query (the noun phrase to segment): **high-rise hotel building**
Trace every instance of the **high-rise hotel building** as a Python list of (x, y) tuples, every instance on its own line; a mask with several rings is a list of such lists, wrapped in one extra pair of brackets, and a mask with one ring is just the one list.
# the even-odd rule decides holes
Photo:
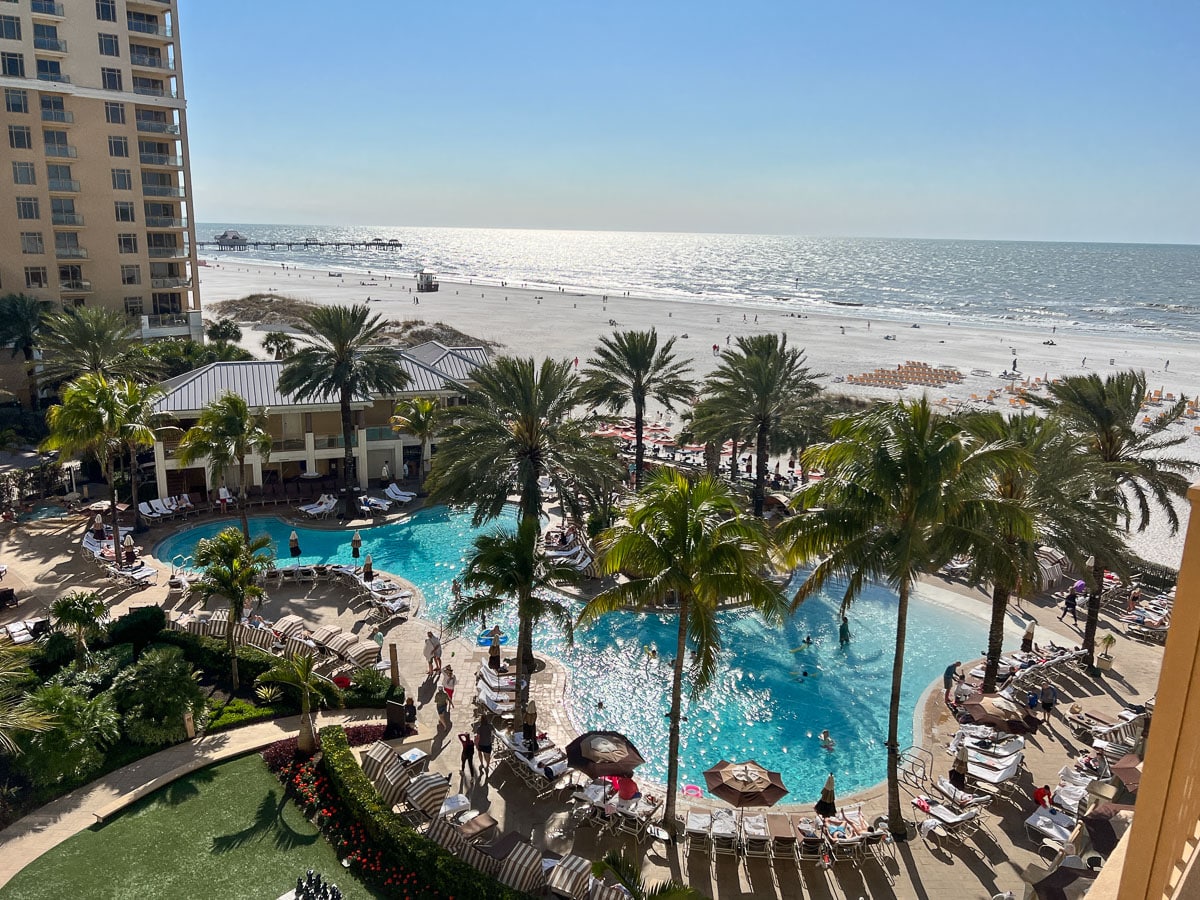
[(126, 312), (144, 339), (185, 336), (202, 337), (184, 96), (176, 0), (0, 0), (0, 148), (0, 294), (21, 293), (66, 306), (98, 306)]

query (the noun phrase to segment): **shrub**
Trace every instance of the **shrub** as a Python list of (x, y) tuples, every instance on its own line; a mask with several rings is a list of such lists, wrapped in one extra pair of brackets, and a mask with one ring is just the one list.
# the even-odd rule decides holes
[(29, 666), (41, 679), (48, 679), (74, 660), (75, 656), (75, 645), (71, 638), (62, 632), (54, 630), (37, 648), (29, 657)]
[(80, 783), (101, 769), (105, 761), (105, 751), (120, 738), (120, 715), (115, 706), (111, 692), (89, 698), (83, 690), (55, 685), (47, 685), (30, 694), (28, 703), (36, 710), (53, 716), (55, 725), (49, 730), (29, 736), (25, 752), (16, 761), (37, 786)]
[(401, 703), (404, 697), (402, 688), (393, 688), (390, 677), (373, 668), (364, 668), (356, 671), (353, 676), (351, 686), (344, 691), (345, 704), (346, 708), (367, 707), (384, 707), (388, 699), (394, 699), (393, 692), (398, 692)]
[(379, 853), (379, 857), (384, 864), (416, 876), (419, 887), (414, 888), (422, 895), (444, 896), (464, 900), (512, 900), (522, 896), (456, 858), (409, 827), (381, 803), (378, 793), (364, 773), (351, 751), (345, 730), (339, 726), (329, 726), (320, 731), (322, 752), (321, 769), (328, 778), (329, 786), (350, 821), (358, 824)]
[[(230, 668), (228, 647), (224, 640), (165, 629), (157, 639), (158, 643), (179, 647), (187, 660), (210, 676), (217, 679), (227, 679)], [(278, 662), (277, 658), (255, 647), (239, 646), (237, 652), (240, 678), (244, 684), (249, 685)]]
[(122, 644), (111, 648), (88, 654), (86, 667), (81, 669), (65, 668), (49, 679), (47, 683), (78, 691), (89, 697), (93, 697), (108, 689), (113, 684), (119, 673), (133, 662), (133, 650), (130, 644)]
[(111, 643), (118, 644), (128, 643), (132, 645), (135, 659), (140, 656), (142, 652), (166, 627), (166, 615), (160, 606), (149, 606), (135, 609), (115, 620), (108, 626), (108, 638)]
[(158, 647), (144, 654), (139, 662), (120, 673), (114, 682), (112, 691), (117, 707), (124, 715), (125, 732), (135, 742), (150, 745), (164, 745), (186, 739), (185, 715), (190, 712), (199, 726), (203, 726), (204, 696), (197, 682), (197, 676), (178, 647)]
[(268, 704), (255, 704), (239, 698), (233, 698), (225, 702), (215, 701), (210, 704), (208, 721), (206, 732), (211, 733), (237, 726), (278, 717), (297, 714), (297, 706), (284, 701)]

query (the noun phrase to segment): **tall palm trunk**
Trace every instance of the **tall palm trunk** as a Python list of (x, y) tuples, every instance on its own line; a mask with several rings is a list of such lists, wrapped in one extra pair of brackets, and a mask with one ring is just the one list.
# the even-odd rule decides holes
[(704, 455), (706, 470), (709, 475), (716, 477), (719, 475), (719, 467), (720, 447), (712, 441), (708, 441), (705, 445)]
[(140, 531), (141, 519), (138, 502), (139, 490), (139, 479), (137, 473), (136, 446), (132, 444), (129, 445), (130, 469), (131, 507), (133, 514), (133, 525), (135, 532)]
[(110, 508), (112, 521), (114, 553), (114, 562), (119, 565), (121, 561), (120, 555), (121, 551), (121, 540), (119, 524), (119, 512), (117, 504), (117, 494), (115, 484), (115, 475), (112, 454), (107, 453), (104, 460), (105, 473), (110, 489), (111, 497)]
[(686, 643), (688, 616), (688, 598), (681, 596), (679, 602), (677, 640), (672, 676), (671, 703), (669, 720), (668, 771), (665, 808), (663, 821), (673, 828), (675, 821), (676, 800), (678, 793), (678, 761), (680, 741), (682, 706), (682, 687), (687, 648)]
[(762, 518), (764, 513), (765, 497), (766, 473), (768, 465), (768, 451), (769, 453), (767, 427), (765, 423), (760, 423), (757, 431), (755, 484), (753, 492), (753, 509), (755, 517)]
[(896, 639), (889, 712), (887, 747), (888, 819), (890, 832), (894, 840), (898, 842), (907, 840), (907, 830), (900, 801), (898, 727), (901, 702), (908, 605), (911, 586), (907, 579), (900, 583), (897, 611)]
[(739, 439), (735, 436), (732, 440), (732, 450), (730, 470), (730, 474), (734, 484), (736, 485), (739, 475), (738, 460), (740, 445)]
[[(344, 446), (343, 473), (343, 482), (348, 495), (352, 489), (350, 479), (351, 471), (354, 461), (353, 432), (353, 415), (350, 403), (351, 398), (348, 388), (343, 387), (341, 391), (340, 404), (340, 411)], [(349, 504), (348, 496), (346, 503)]]
[(645, 452), (644, 441), (644, 401), (634, 397), (635, 460), (634, 477), (634, 490), (640, 490), (641, 486)]
[(239, 501), (238, 506), (241, 525), (244, 536), (249, 542), (250, 536), (248, 525), (245, 462), (245, 458), (243, 454), (238, 457), (239, 463)]
[[(519, 616), (517, 650), (514, 673), (517, 689), (517, 709), (519, 717), (517, 721), (523, 725), (529, 697), (530, 677), (527, 671), (529, 664), (533, 657), (532, 644), (532, 624), (523, 612)], [(518, 599), (523, 611), (527, 602), (528, 597), (522, 597)]]
[(1002, 653), (1004, 626), (1011, 589), (998, 583), (993, 586), (991, 611), (986, 658), (985, 673), (982, 689), (984, 694), (995, 692), (998, 678), (999, 661)]
[(1094, 585), (1089, 594), (1089, 601), (1086, 615), (1083, 642), (1083, 647), (1086, 652), (1085, 661), (1089, 668), (1094, 667), (1094, 652), (1104, 580), (1105, 562), (1097, 557), (1094, 562), (1092, 574)]
[(231, 603), (229, 611), (229, 620), (227, 628), (227, 645), (231, 662), (231, 690), (235, 692), (239, 686), (238, 663), (234, 638), (234, 630), (239, 618), (236, 607)]
[(308, 690), (303, 685), (300, 689), (300, 726), (297, 744), (297, 753), (303, 756), (312, 756), (315, 752), (316, 744), (311, 712), (311, 703)]
[(40, 411), (40, 400), (38, 384), (34, 363), (34, 351), (32, 346), (24, 346), (22, 350), (26, 365), (26, 371), (31, 410), (35, 412)]

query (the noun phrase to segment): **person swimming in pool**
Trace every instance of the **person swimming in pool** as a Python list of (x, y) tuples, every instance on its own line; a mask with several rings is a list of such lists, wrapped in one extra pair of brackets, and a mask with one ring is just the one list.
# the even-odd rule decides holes
[(819, 739), (822, 747), (828, 751), (832, 751), (835, 747), (835, 742), (827, 729), (821, 732)]

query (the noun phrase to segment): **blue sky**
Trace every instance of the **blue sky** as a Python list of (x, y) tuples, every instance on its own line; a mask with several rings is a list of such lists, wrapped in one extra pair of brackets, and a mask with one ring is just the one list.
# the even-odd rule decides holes
[(777, 2), (434, 3), (189, 0), (180, 6), (196, 212), (200, 221), (623, 229), (845, 235), (1200, 243), (1200, 121), (1196, 105), (1200, 92), (1200, 3), (1157, 3)]

